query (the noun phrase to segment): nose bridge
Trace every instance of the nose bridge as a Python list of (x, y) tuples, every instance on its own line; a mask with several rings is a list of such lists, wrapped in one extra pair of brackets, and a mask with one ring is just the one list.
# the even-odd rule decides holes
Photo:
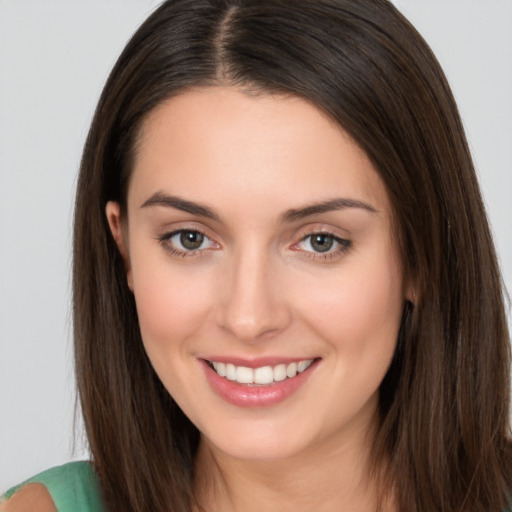
[(246, 342), (256, 341), (280, 331), (288, 324), (290, 316), (283, 294), (278, 285), (277, 265), (269, 251), (253, 240), (249, 243), (235, 251), (231, 260), (227, 277), (224, 297), (221, 304), (220, 319), (221, 327), (229, 331), (237, 338)]

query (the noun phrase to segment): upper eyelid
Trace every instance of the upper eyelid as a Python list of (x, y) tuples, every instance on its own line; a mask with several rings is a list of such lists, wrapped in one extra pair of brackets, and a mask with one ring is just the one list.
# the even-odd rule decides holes
[(180, 229), (176, 229), (166, 232), (163, 236), (169, 237), (169, 238), (174, 236), (177, 234), (184, 232), (194, 232), (199, 233), (205, 236), (206, 237), (211, 239), (211, 238), (208, 234), (203, 231), (199, 229), (193, 228), (195, 229), (187, 228), (178, 228)]
[(348, 231), (344, 229), (330, 225), (328, 225), (321, 223), (315, 223), (315, 224), (303, 227), (297, 231), (299, 233), (295, 236), (298, 236), (300, 241), (309, 236), (316, 234), (322, 234), (331, 236), (338, 239), (345, 240), (350, 239), (350, 235)]
[(202, 235), (213, 243), (218, 244), (213, 237), (209, 235), (204, 231), (200, 229), (194, 228), (180, 228), (172, 230), (163, 233), (159, 238), (161, 240), (168, 240), (179, 234), (183, 232), (194, 232), (198, 233)]
[(168, 226), (164, 226), (157, 231), (160, 233), (159, 238), (164, 237), (168, 238), (176, 234), (184, 231), (188, 231), (197, 232), (214, 241), (217, 237), (212, 234), (211, 230), (203, 226), (199, 226), (186, 222), (181, 226), (172, 227)]
[(332, 233), (323, 231), (314, 231), (308, 234), (307, 234), (300, 239), (299, 242), (294, 243), (294, 247), (301, 243), (305, 241), (309, 238), (315, 235), (322, 235), (331, 237), (337, 243), (344, 248), (348, 248), (352, 243), (350, 239), (340, 237)]
[(301, 241), (305, 240), (305, 239), (314, 235), (322, 235), (329, 236), (336, 240), (346, 241), (349, 240), (345, 238), (334, 233), (330, 231), (322, 230), (316, 230), (303, 234), (300, 240)]

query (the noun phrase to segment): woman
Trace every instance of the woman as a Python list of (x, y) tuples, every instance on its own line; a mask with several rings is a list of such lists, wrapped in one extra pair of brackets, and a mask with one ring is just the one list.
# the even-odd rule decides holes
[(387, 1), (181, 1), (165, 2), (136, 33), (120, 57), (103, 91), (85, 148), (77, 190), (74, 248), (74, 321), (78, 388), (94, 464), (70, 466), (34, 480), (46, 486), (25, 486), (3, 505), (5, 510), (22, 510), (21, 500), (36, 499), (39, 509), (66, 510), (62, 496), (63, 478), (76, 479), (92, 510), (293, 510), (472, 511), (506, 510), (511, 469), (508, 427), (509, 348), (499, 272), (471, 160), (456, 107), (439, 65), (419, 35)]

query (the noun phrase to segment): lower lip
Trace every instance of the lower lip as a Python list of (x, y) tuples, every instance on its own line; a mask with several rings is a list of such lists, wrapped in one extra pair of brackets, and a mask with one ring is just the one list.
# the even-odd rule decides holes
[(216, 393), (227, 402), (240, 407), (252, 408), (261, 407), (268, 407), (284, 401), (305, 384), (314, 369), (319, 361), (315, 360), (312, 365), (305, 370), (292, 378), (288, 378), (282, 381), (267, 385), (253, 385), (241, 384), (235, 381), (231, 381), (218, 375), (205, 360), (200, 360), (204, 369), (209, 384)]

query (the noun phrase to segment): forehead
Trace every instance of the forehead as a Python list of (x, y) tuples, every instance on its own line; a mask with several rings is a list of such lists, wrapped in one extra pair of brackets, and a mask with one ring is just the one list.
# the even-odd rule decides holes
[(334, 195), (349, 195), (354, 199), (370, 201), (380, 210), (388, 211), (388, 200), (384, 185), (366, 155), (341, 127), (310, 102), (294, 96), (262, 94), (253, 97), (234, 87), (208, 87), (182, 93), (162, 103), (149, 114), (142, 126), (138, 141), (128, 198), (140, 203), (157, 190), (193, 197), (204, 202), (227, 201), (232, 205), (239, 200), (243, 204), (245, 198), (263, 197), (271, 204), (281, 201), (291, 207), (315, 200), (325, 200)]

